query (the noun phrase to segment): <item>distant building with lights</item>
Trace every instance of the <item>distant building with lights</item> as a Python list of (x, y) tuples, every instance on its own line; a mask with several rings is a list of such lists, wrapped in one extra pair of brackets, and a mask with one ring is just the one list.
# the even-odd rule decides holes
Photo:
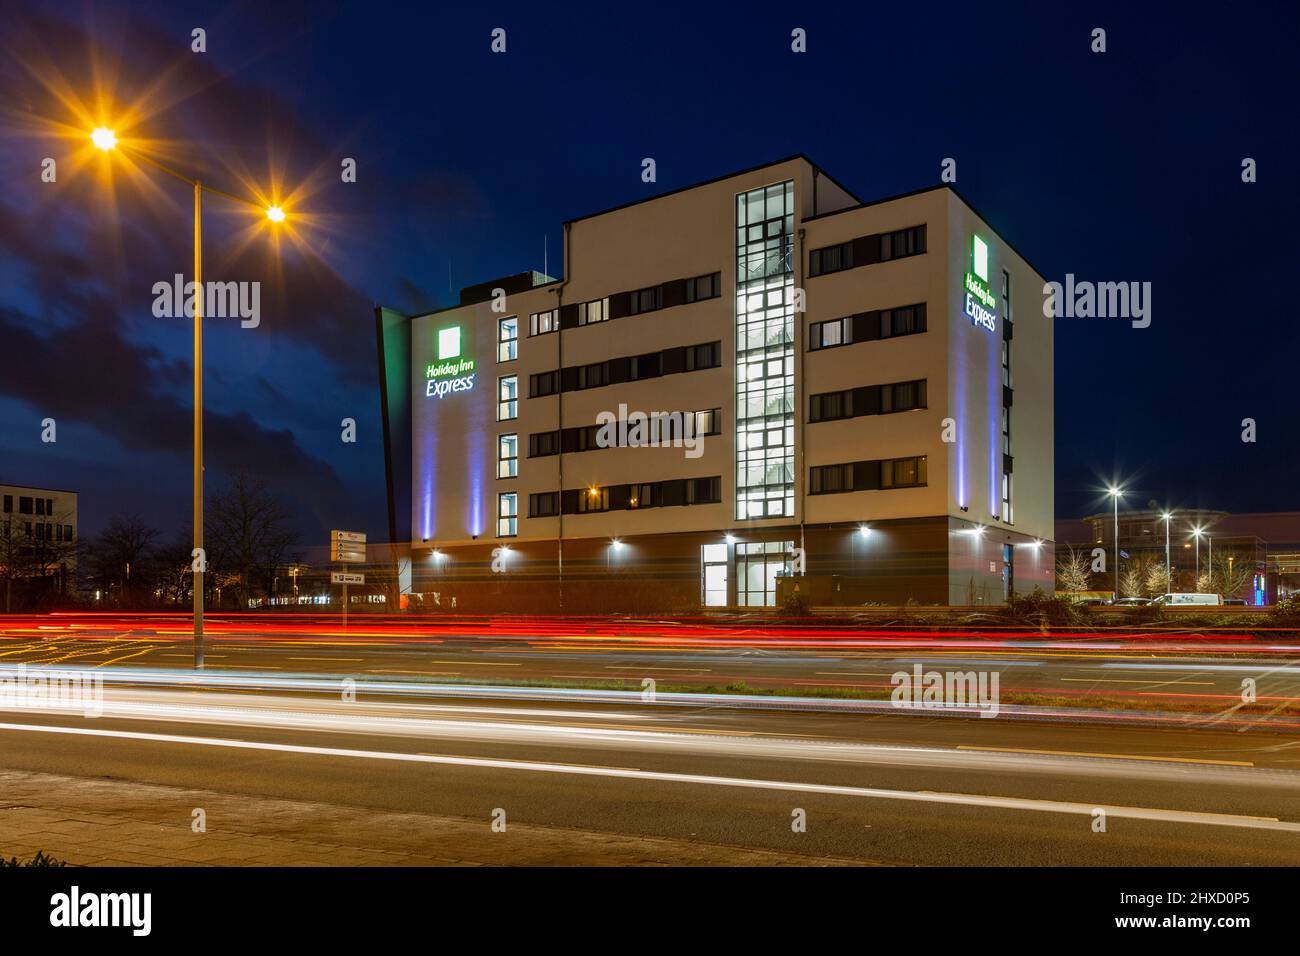
[[(1233, 513), (1201, 508), (1172, 509), (1168, 523), (1160, 510), (1119, 510), (1118, 539), (1121, 572), (1135, 566), (1166, 568), (1174, 590), (1196, 591), (1198, 574), (1206, 572), (1214, 561), (1216, 590), (1229, 590), (1224, 596), (1262, 607), (1300, 592), (1300, 512)], [(1061, 519), (1055, 524), (1059, 548), (1090, 552), (1100, 546), (1111, 561), (1116, 539), (1114, 511), (1108, 511), (1077, 519)], [(1109, 579), (1097, 582), (1110, 590)]]
[(0, 484), (0, 573), (5, 579), (0, 585), (0, 610), (21, 605), (27, 607), (38, 606), (51, 598), (64, 596), (76, 591), (78, 526), (78, 493), (70, 491), (22, 485)]
[(1040, 308), (1044, 278), (951, 187), (937, 186), (882, 200), (863, 202), (801, 155), (565, 222), (562, 280), (528, 272), (464, 289), (454, 307), (412, 317), (377, 308), (392, 538), (411, 540), (411, 593), (457, 597), (459, 609), (644, 610), (773, 607), (796, 590), (808, 604), (1001, 604), (1013, 593), (1053, 589), (1053, 329)]

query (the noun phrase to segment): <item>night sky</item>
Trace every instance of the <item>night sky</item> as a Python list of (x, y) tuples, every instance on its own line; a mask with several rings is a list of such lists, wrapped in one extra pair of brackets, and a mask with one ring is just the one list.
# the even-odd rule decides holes
[[(190, 329), (186, 320), (154, 318), (152, 284), (191, 271), (191, 196), (183, 184), (88, 148), (86, 122), (114, 126), (124, 143), (143, 140), (169, 163), (225, 190), (283, 200), (292, 229), (280, 231), (219, 197), (205, 200), (205, 279), (263, 282), (260, 327), (213, 319), (206, 324), (207, 483), (247, 468), (285, 495), (308, 542), (339, 526), (387, 536), (372, 305), (416, 311), (452, 304), (454, 288), (543, 265), (544, 236), (558, 276), (562, 220), (801, 152), (866, 200), (936, 183), (943, 157), (957, 159), (957, 189), (1050, 280), (1151, 281), (1152, 326), (1138, 330), (1122, 319), (1057, 319), (1057, 514), (1065, 518), (1103, 509), (1099, 488), (1116, 477), (1133, 490), (1127, 501), (1248, 511), (1298, 510), (1296, 255), (1299, 248), (1296, 5), (1171, 6), (1165, 13), (1133, 12), (1131, 4), (953, 4), (538, 4), (525, 6), (292, 3), (121, 3), (7, 5), (0, 56), (0, 481), (79, 490), (83, 533), (95, 533), (118, 511), (132, 512), (169, 534), (190, 509)], [(339, 441), (341, 418), (357, 419), (358, 443)], [(1107, 53), (1090, 53), (1091, 29), (1107, 29)], [(790, 52), (792, 28), (807, 30), (808, 53)], [(641, 182), (641, 158), (657, 160), (658, 183)], [(490, 53), (490, 32), (507, 29), (507, 53)], [(1258, 183), (1241, 182), (1242, 158), (1258, 161)], [(339, 181), (344, 157), (357, 159), (357, 183)], [(207, 53), (190, 52), (192, 28), (206, 29)], [(1258, 442), (1242, 443), (1242, 418), (1257, 420)], [(57, 443), (41, 443), (41, 421), (57, 420)], [(41, 182), (43, 158), (57, 160), (57, 182)], [(1030, 319), (1037, 297), (1020, 296), (1018, 321)]]

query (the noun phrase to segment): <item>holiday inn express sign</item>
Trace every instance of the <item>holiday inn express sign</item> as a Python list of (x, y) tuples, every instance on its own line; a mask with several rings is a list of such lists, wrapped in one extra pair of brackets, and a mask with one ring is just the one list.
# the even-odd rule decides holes
[(475, 377), (475, 363), (473, 359), (462, 357), (462, 328), (457, 326), (439, 330), (437, 344), (437, 361), (426, 366), (426, 397), (442, 398), (451, 393), (467, 391), (473, 388)]
[(964, 284), (965, 290), (965, 314), (972, 319), (973, 324), (981, 326), (990, 331), (996, 331), (996, 298), (991, 291), (988, 284), (989, 267), (987, 242), (972, 234), (971, 271), (966, 272)]

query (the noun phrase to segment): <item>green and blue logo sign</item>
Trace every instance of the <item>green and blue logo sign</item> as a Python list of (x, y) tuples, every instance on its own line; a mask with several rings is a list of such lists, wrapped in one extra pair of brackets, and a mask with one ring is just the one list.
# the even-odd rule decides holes
[(474, 386), (476, 362), (462, 355), (462, 329), (459, 325), (437, 331), (437, 361), (428, 365), (426, 369), (426, 397), (442, 398), (451, 393), (471, 390)]
[(989, 251), (987, 243), (977, 235), (972, 235), (971, 270), (965, 273), (965, 302), (964, 313), (972, 319), (973, 324), (981, 326), (990, 331), (996, 331), (996, 298), (989, 287)]

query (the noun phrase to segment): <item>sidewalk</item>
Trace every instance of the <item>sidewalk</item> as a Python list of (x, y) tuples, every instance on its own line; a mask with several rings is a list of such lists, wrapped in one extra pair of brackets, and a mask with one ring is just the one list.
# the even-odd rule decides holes
[[(460, 866), (509, 865), (697, 866), (854, 865), (854, 861), (815, 857), (682, 840), (597, 833), (510, 823), (506, 833), (493, 833), (488, 819), (478, 821), (416, 813), (399, 813), (126, 782), (0, 770), (0, 855), (27, 860), (38, 850), (74, 866)], [(205, 810), (207, 833), (191, 832), (193, 809)]]

